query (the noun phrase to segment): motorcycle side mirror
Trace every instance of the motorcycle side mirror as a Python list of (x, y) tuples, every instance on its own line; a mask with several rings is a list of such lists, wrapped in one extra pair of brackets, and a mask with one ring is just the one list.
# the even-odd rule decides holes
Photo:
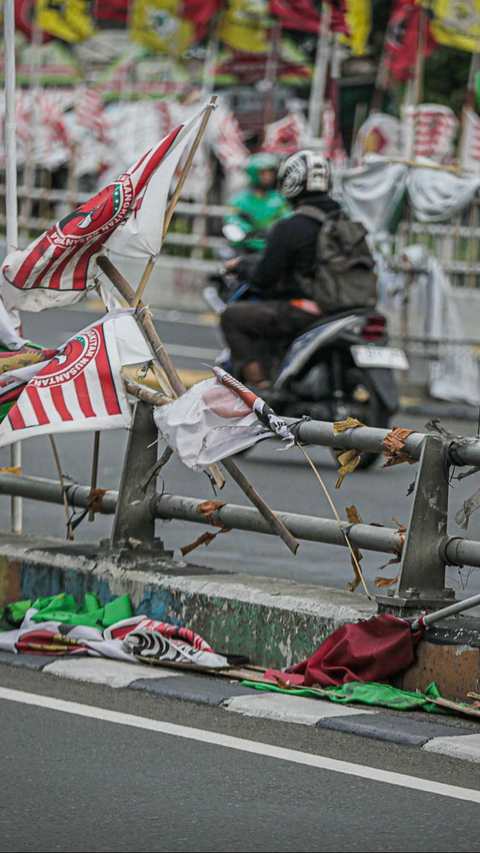
[(224, 236), (229, 242), (236, 243), (240, 242), (244, 240), (246, 235), (242, 228), (236, 224), (232, 223), (226, 225), (222, 227), (222, 232)]

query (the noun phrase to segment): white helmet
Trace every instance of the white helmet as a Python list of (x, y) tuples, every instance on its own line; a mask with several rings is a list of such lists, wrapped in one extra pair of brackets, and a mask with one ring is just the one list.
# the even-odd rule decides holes
[(281, 165), (278, 174), (278, 183), (280, 191), (286, 199), (292, 199), (314, 193), (327, 193), (331, 185), (331, 173), (329, 161), (323, 156), (311, 150), (302, 150), (289, 156)]

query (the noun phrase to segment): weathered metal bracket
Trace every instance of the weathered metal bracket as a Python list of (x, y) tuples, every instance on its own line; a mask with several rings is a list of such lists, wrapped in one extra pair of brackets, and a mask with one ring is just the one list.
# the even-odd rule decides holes
[(404, 548), (400, 574), (396, 590), (393, 596), (380, 595), (376, 597), (377, 603), (384, 608), (412, 610), (429, 610), (444, 606), (448, 601), (455, 597), (453, 590), (445, 589), (445, 557), (441, 546), (447, 536), (448, 508), (449, 493), (448, 474), (449, 470), (448, 445), (441, 436), (427, 435), (423, 443), (413, 499), (412, 511)]

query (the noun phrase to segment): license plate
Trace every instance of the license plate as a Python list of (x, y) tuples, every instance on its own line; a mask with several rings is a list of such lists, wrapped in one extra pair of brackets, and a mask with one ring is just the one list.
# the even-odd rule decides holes
[(402, 370), (408, 370), (409, 366), (408, 360), (405, 353), (402, 349), (383, 347), (358, 345), (352, 347), (352, 354), (355, 364), (359, 367), (371, 367), (386, 368)]

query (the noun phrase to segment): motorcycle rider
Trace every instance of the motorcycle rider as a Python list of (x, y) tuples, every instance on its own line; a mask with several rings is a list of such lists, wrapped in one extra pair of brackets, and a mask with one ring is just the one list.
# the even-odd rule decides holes
[[(316, 303), (303, 297), (302, 278), (313, 278), (320, 222), (300, 213), (282, 219), (276, 223), (268, 234), (265, 249), (260, 257), (254, 256), (254, 265), (250, 258), (234, 258), (226, 266), (250, 284), (250, 293), (260, 298), (257, 302), (238, 302), (227, 307), (221, 316), (221, 327), (230, 349), (235, 374), (246, 382), (263, 390), (270, 386), (269, 378), (265, 376), (260, 359), (261, 341), (265, 339), (283, 339), (286, 345), (312, 325), (321, 312)], [(295, 207), (304, 204), (317, 207), (328, 214), (340, 207), (330, 195), (331, 175), (329, 160), (312, 150), (303, 150), (289, 156), (280, 167), (278, 174), (278, 185), (283, 196)]]
[(239, 239), (230, 241), (235, 248), (245, 245), (244, 240), (249, 234), (248, 246), (252, 251), (264, 249), (265, 240), (262, 234), (255, 236), (255, 232), (267, 231), (275, 222), (289, 214), (290, 206), (283, 195), (276, 188), (278, 165), (278, 158), (271, 154), (260, 152), (249, 157), (245, 165), (245, 170), (248, 176), (250, 185), (234, 193), (227, 202), (235, 211), (224, 217), (223, 225), (236, 225), (244, 235)]

